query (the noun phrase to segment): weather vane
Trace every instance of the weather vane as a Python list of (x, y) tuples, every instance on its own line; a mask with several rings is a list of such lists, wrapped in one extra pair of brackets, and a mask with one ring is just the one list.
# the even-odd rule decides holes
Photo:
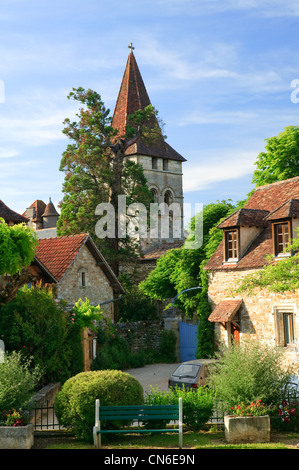
[(135, 47), (133, 47), (132, 41), (128, 47), (130, 50), (131, 48), (131, 53), (133, 53), (133, 49), (134, 51)]

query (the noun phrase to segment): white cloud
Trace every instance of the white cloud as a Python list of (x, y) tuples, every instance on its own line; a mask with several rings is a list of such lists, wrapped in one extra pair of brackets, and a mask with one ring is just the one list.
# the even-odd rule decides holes
[(208, 164), (200, 164), (196, 166), (194, 163), (184, 168), (184, 173), (183, 182), (184, 192), (189, 192), (193, 191), (204, 190), (213, 186), (220, 182), (237, 179), (246, 175), (253, 173), (257, 152), (247, 152), (241, 151), (232, 155), (227, 155), (221, 154), (221, 160), (214, 161), (212, 158)]

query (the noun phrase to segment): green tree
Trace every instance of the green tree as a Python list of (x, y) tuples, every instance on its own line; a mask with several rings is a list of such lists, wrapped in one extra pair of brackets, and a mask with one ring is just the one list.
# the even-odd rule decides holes
[(37, 244), (37, 238), (33, 230), (27, 228), (25, 224), (20, 224), (9, 226), (4, 220), (0, 218), (0, 276), (8, 275), (6, 286), (3, 288), (0, 283), (0, 306), (12, 300), (20, 287), (31, 280), (30, 274), (27, 268), (33, 260), (35, 255), (35, 248)]
[[(111, 125), (112, 119), (99, 94), (94, 91), (77, 88), (70, 93), (68, 98), (80, 102), (83, 106), (77, 115), (79, 122), (71, 122), (68, 118), (64, 122), (65, 126), (63, 133), (69, 137), (73, 143), (68, 145), (61, 161), (60, 168), (65, 174), (63, 189), (64, 196), (61, 205), (61, 215), (57, 226), (59, 235), (66, 235), (83, 232), (89, 232), (111, 265), (117, 275), (120, 261), (133, 260), (139, 256), (138, 245), (132, 237), (119, 237), (119, 211), (118, 196), (123, 195), (127, 198), (126, 202), (127, 206), (135, 202), (142, 203), (148, 208), (153, 196), (147, 186), (147, 182), (141, 166), (126, 159), (125, 154), (127, 149), (140, 138), (146, 141), (155, 139), (161, 133), (160, 126), (150, 124), (156, 113), (151, 105), (143, 110), (139, 110), (131, 116), (124, 135), (120, 135)], [(114, 232), (113, 236), (104, 238), (97, 237), (96, 224), (101, 223), (104, 227), (104, 221)], [(115, 212), (115, 218), (108, 213), (96, 214), (97, 205), (104, 202), (111, 204)], [(127, 217), (126, 223), (130, 222)]]
[(256, 169), (253, 174), (252, 182), (257, 187), (298, 176), (299, 174), (299, 126), (290, 126), (283, 129), (285, 130), (276, 136), (266, 139), (266, 151), (262, 152), (259, 154), (255, 163)]
[(253, 273), (249, 274), (239, 281), (234, 289), (239, 293), (244, 292), (251, 294), (257, 289), (265, 289), (271, 292), (280, 293), (297, 290), (299, 287), (299, 239), (297, 235), (297, 238), (293, 239), (287, 250), (291, 255), (274, 263), (273, 262), (273, 256), (269, 255), (268, 260), (263, 269)]
[[(203, 273), (202, 268), (203, 263), (207, 261), (207, 249), (210, 236), (210, 230), (225, 216), (235, 208), (230, 202), (224, 201), (204, 205), (202, 213), (195, 216), (203, 218), (203, 242), (201, 247), (197, 249), (186, 249), (185, 247), (170, 250), (164, 255), (158, 259), (156, 267), (139, 286), (140, 290), (153, 299), (163, 300), (175, 297), (179, 293), (186, 289), (199, 286), (202, 286), (202, 277)], [(201, 292), (195, 290), (184, 293), (178, 297), (176, 304), (188, 317), (192, 317), (197, 308), (199, 300), (201, 299)], [(195, 224), (195, 220), (193, 217), (189, 228), (194, 234)], [(216, 241), (215, 248), (218, 246)]]
[[(15, 298), (3, 306), (0, 311), (0, 326), (1, 338), (5, 344), (5, 349), (10, 352), (14, 351), (18, 351), (22, 353), (23, 357), (33, 357), (33, 363), (43, 369), (43, 378), (46, 383), (53, 381), (63, 381), (71, 375), (71, 369), (72, 349), (71, 345), (68, 341), (68, 335), (72, 328), (70, 317), (70, 313), (66, 311), (63, 303), (56, 303), (55, 294), (51, 286), (45, 287), (38, 285), (29, 289), (26, 285), (19, 290)], [(81, 336), (78, 340), (81, 348)]]

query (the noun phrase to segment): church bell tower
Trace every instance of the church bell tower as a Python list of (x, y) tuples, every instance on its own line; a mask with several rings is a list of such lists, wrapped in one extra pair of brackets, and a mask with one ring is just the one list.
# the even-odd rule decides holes
[[(173, 149), (165, 140), (161, 133), (161, 137), (151, 144), (145, 143), (141, 138), (129, 147), (126, 152), (127, 158), (137, 163), (143, 167), (148, 186), (152, 193), (155, 202), (159, 204), (166, 203), (170, 209), (169, 216), (170, 224), (169, 233), (166, 237), (160, 232), (158, 238), (143, 240), (141, 246), (144, 252), (162, 243), (169, 243), (176, 242), (184, 239), (183, 232), (183, 195), (182, 172), (182, 163), (187, 160)], [(134, 49), (131, 43), (130, 50), (122, 80), (112, 119), (112, 126), (120, 131), (120, 135), (124, 133), (127, 122), (128, 116), (138, 110), (143, 109), (151, 103), (133, 52)], [(171, 228), (174, 227), (175, 217), (180, 218), (179, 222), (181, 227), (180, 236)], [(180, 215), (171, 212), (171, 203), (177, 203), (175, 206), (180, 208)]]

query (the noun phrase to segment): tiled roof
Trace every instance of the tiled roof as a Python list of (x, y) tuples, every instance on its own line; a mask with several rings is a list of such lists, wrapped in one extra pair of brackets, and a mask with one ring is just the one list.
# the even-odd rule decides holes
[(290, 218), (299, 217), (299, 200), (297, 199), (290, 199), (290, 200), (281, 205), (281, 206), (272, 212), (267, 216), (265, 220), (277, 220), (285, 218)]
[[(36, 200), (29, 206), (28, 210), (30, 208), (34, 208), (35, 210), (35, 217), (31, 220), (34, 222), (42, 222), (42, 216), (45, 210), (46, 206), (46, 204), (41, 200)], [(23, 214), (23, 216), (26, 216), (26, 210)]]
[(280, 206), (292, 198), (299, 199), (299, 177), (295, 177), (290, 179), (282, 181), (259, 187), (256, 189), (245, 206), (245, 208), (251, 209), (255, 209), (266, 210), (270, 212), (274, 211)]
[[(299, 177), (289, 179), (257, 188), (248, 201), (243, 209), (269, 212), (264, 219), (266, 225), (248, 247), (238, 262), (233, 265), (229, 264), (223, 264), (224, 243), (222, 241), (204, 268), (207, 270), (223, 270), (261, 268), (266, 264), (266, 256), (273, 253), (273, 248), (271, 220), (279, 220), (280, 218), (295, 217), (299, 216)], [(219, 227), (224, 228), (226, 222), (224, 220), (224, 226), (222, 222)], [(234, 221), (237, 221), (238, 215), (236, 212)]]
[(242, 302), (242, 299), (234, 300), (236, 299), (232, 300), (225, 300), (219, 303), (214, 309), (210, 315), (208, 319), (209, 321), (214, 322), (226, 322), (231, 321), (241, 306)]
[(36, 257), (41, 261), (57, 280), (59, 282), (76, 257), (88, 236), (86, 233), (77, 235), (44, 239), (40, 239), (38, 245), (36, 252)]
[(21, 223), (25, 223), (29, 221), (26, 217), (19, 214), (12, 210), (1, 200), (0, 201), (0, 218), (4, 219), (6, 223), (12, 222), (16, 224)]
[(168, 251), (172, 249), (182, 248), (184, 241), (175, 241), (173, 242), (163, 242), (155, 246), (149, 250), (145, 252), (143, 258), (142, 256), (141, 261), (145, 260), (146, 261), (153, 260), (157, 260), (158, 259)]
[(50, 199), (47, 205), (46, 206), (44, 211), (42, 215), (43, 217), (52, 216), (59, 216), (59, 215), (55, 207), (50, 198)]
[[(143, 109), (151, 103), (133, 52), (131, 52), (128, 57), (126, 66), (118, 96), (112, 120), (112, 126), (119, 131), (122, 136), (125, 132), (125, 128), (128, 121), (128, 116), (140, 109)], [(149, 145), (144, 140), (140, 139), (129, 147), (126, 152), (127, 155), (140, 154), (182, 161), (187, 161), (183, 157), (170, 146), (164, 139), (162, 135)], [(153, 117), (149, 126), (159, 125), (156, 117)]]
[(109, 280), (111, 285), (116, 292), (125, 293), (124, 289), (105, 259), (101, 254), (92, 240), (88, 233), (60, 237), (39, 239), (36, 251), (36, 258), (39, 260), (58, 282), (60, 282), (74, 261), (79, 252), (84, 245), (88, 248), (97, 263), (99, 263), (101, 269)]
[(218, 228), (225, 228), (237, 226), (266, 226), (264, 219), (269, 213), (269, 211), (256, 209), (251, 209), (241, 208), (221, 222), (218, 226)]

